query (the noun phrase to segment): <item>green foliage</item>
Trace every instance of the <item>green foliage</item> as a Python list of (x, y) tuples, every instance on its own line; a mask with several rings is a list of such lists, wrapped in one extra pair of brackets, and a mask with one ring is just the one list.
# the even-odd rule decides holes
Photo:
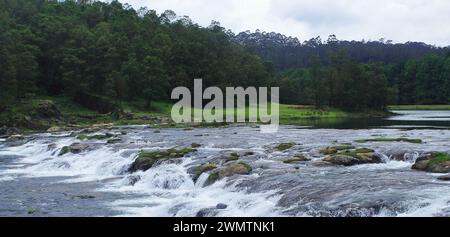
[(282, 143), (278, 145), (274, 148), (279, 151), (284, 151), (290, 149), (295, 146), (295, 143)]
[(59, 1), (5, 0), (0, 2), (0, 66), (0, 83), (2, 87), (0, 94), (0, 107), (2, 111), (9, 105), (18, 99), (38, 93), (41, 95), (77, 97), (80, 92), (110, 99), (120, 106), (127, 102), (143, 100), (147, 110), (152, 108), (152, 102), (158, 100), (168, 100), (171, 89), (180, 86), (192, 86), (193, 78), (203, 78), (205, 85), (228, 86), (259, 86), (266, 85), (270, 75), (261, 59), (244, 48), (232, 42), (227, 32), (217, 24), (206, 28), (193, 24), (187, 16), (177, 20), (175, 13), (168, 11), (158, 16), (155, 11), (144, 9), (136, 10), (115, 0), (109, 3), (97, 1)]
[(429, 165), (432, 165), (441, 163), (450, 161), (450, 155), (446, 153), (433, 153), (432, 155), (432, 159), (430, 161)]
[(312, 60), (316, 61), (311, 68), (305, 69), (287, 71), (281, 74), (279, 79), (274, 84), (279, 86), (280, 90), (283, 95), (282, 102), (299, 104), (314, 105), (318, 108), (335, 107), (347, 111), (365, 111), (370, 110), (383, 111), (394, 96), (394, 92), (389, 87), (388, 81), (384, 73), (384, 69), (383, 65), (377, 64), (358, 64), (354, 62), (343, 52), (333, 53), (330, 59), (332, 63), (328, 66), (321, 66), (313, 56)]

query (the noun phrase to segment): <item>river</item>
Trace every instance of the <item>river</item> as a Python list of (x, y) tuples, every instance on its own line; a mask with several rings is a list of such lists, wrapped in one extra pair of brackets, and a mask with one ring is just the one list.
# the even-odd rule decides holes
[[(450, 182), (440, 181), (436, 178), (440, 175), (416, 171), (411, 169), (419, 153), (429, 151), (450, 152), (450, 111), (393, 111), (397, 114), (387, 119), (367, 120), (348, 120), (334, 124), (318, 121), (297, 125), (282, 126), (276, 134), (264, 134), (255, 126), (234, 125), (220, 128), (170, 129), (153, 129), (142, 126), (117, 127), (106, 131), (97, 131), (93, 134), (111, 133), (120, 135), (121, 141), (115, 144), (109, 144), (104, 140), (81, 141), (71, 132), (28, 135), (25, 140), (17, 142), (0, 141), (0, 216), (148, 216), (152, 217), (179, 216), (319, 216), (450, 216)], [(323, 158), (319, 151), (327, 147), (342, 144), (351, 144), (358, 147), (373, 149), (384, 157), (384, 162), (379, 164), (367, 164), (348, 167), (334, 166), (319, 166), (314, 163)], [(204, 173), (194, 182), (189, 171), (191, 167), (219, 160), (231, 153), (238, 153), (240, 162), (245, 162), (253, 168), (249, 175), (236, 175), (220, 180), (209, 186), (204, 185), (208, 175)], [(128, 169), (141, 149), (156, 150), (178, 147), (190, 147), (193, 142), (201, 145), (195, 152), (173, 162), (164, 162), (144, 172), (129, 173)], [(355, 140), (380, 137), (393, 138), (405, 137), (424, 140), (421, 144), (402, 142), (378, 142), (356, 143)], [(63, 147), (74, 143), (89, 144), (89, 149), (78, 154), (58, 155)], [(300, 153), (312, 161), (289, 164), (282, 162)], [(294, 147), (285, 151), (277, 151), (274, 147), (281, 143), (295, 143)], [(406, 159), (399, 161), (390, 158), (400, 150)]]

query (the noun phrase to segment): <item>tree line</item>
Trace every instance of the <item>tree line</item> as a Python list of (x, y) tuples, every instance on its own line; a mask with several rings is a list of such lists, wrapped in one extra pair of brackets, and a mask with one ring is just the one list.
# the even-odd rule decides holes
[(450, 50), (448, 47), (438, 47), (419, 42), (394, 43), (390, 40), (385, 39), (353, 41), (339, 40), (336, 35), (331, 35), (325, 40), (317, 37), (301, 42), (298, 38), (290, 37), (274, 32), (262, 32), (258, 30), (255, 32), (246, 31), (233, 36), (234, 41), (251, 49), (267, 61), (271, 62), (277, 71), (281, 71), (299, 68), (306, 68), (311, 66), (311, 57), (318, 57), (321, 63), (326, 64), (331, 64), (330, 53), (337, 51), (346, 51), (349, 57), (360, 63), (365, 63), (382, 62), (388, 64), (392, 64), (403, 63), (408, 60), (421, 58), (429, 54), (443, 55)]
[[(40, 96), (65, 96), (76, 101), (78, 97), (88, 94), (107, 99), (120, 106), (123, 101), (143, 100), (148, 108), (154, 100), (168, 100), (172, 89), (179, 86), (192, 87), (194, 78), (202, 78), (204, 86), (217, 86), (223, 88), (229, 86), (281, 86), (281, 102), (295, 104), (313, 104), (321, 107), (330, 106), (347, 110), (384, 109), (388, 103), (449, 103), (449, 57), (442, 48), (438, 48), (419, 43), (395, 45), (389, 42), (363, 43), (364, 47), (342, 46), (356, 44), (336, 40), (332, 36), (326, 46), (317, 39), (300, 44), (297, 39), (273, 33), (269, 38), (245, 37), (248, 33), (235, 34), (213, 21), (209, 27), (201, 27), (186, 16), (178, 16), (172, 11), (168, 10), (160, 14), (146, 8), (134, 9), (129, 5), (118, 2), (35, 0), (0, 0), (0, 112), (13, 108), (17, 102)], [(255, 49), (255, 44), (249, 42), (250, 38), (260, 45), (267, 45), (271, 38), (276, 38), (278, 43), (266, 48), (264, 52)]]
[(359, 63), (354, 60), (344, 51), (330, 54), (329, 65), (323, 65), (318, 57), (312, 57), (311, 66), (307, 68), (287, 70), (280, 73), (275, 77), (273, 84), (280, 87), (280, 91), (282, 103), (295, 104), (312, 104), (320, 107), (329, 106), (355, 111), (360, 111), (365, 109), (384, 110), (388, 104), (423, 104), (427, 105), (434, 104), (450, 104), (450, 53), (443, 55), (431, 54), (418, 59), (412, 59), (402, 63), (394, 64), (388, 64), (380, 62), (368, 63)]

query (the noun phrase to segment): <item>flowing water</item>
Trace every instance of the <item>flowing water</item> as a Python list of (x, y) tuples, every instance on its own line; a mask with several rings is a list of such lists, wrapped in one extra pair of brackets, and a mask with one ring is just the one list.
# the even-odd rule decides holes
[[(124, 142), (108, 145), (105, 140), (80, 141), (72, 133), (38, 134), (27, 137), (24, 141), (12, 142), (0, 141), (0, 216), (218, 216), (450, 216), (450, 183), (438, 180), (436, 174), (414, 171), (411, 167), (419, 153), (429, 151), (450, 152), (450, 111), (403, 111), (386, 120), (373, 120), (347, 121), (336, 125), (316, 121), (305, 125), (282, 126), (276, 134), (263, 134), (254, 126), (232, 126), (220, 128), (176, 129), (150, 129), (143, 126), (120, 127), (106, 131), (99, 131), (94, 134), (117, 133)], [(322, 167), (314, 163), (324, 157), (318, 151), (329, 146), (348, 143), (373, 149), (384, 156), (384, 163), (342, 167), (334, 166)], [(223, 179), (209, 186), (204, 186), (207, 176), (206, 172), (194, 183), (188, 168), (222, 159), (232, 152), (242, 155), (239, 160), (252, 166), (253, 170), (250, 175), (237, 175)], [(177, 147), (190, 147), (193, 142), (203, 145), (197, 151), (183, 158), (164, 162), (144, 172), (129, 173), (128, 169), (141, 149), (156, 150)], [(423, 144), (397, 142), (373, 142), (358, 144), (354, 140), (379, 137), (397, 138), (402, 137), (423, 139)], [(89, 149), (79, 154), (57, 155), (62, 148), (74, 143), (89, 143)], [(301, 153), (312, 161), (295, 164), (286, 164), (282, 161)], [(294, 141), (295, 147), (284, 152), (275, 151), (275, 145)], [(405, 155), (403, 161), (392, 160), (390, 155), (400, 153)], [(217, 208), (217, 204), (225, 204)]]

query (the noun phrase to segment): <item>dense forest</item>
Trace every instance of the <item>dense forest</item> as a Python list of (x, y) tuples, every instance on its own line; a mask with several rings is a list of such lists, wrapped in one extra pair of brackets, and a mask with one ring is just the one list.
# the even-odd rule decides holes
[(193, 78), (202, 78), (205, 86), (280, 86), (282, 103), (317, 105), (321, 107), (334, 107), (352, 111), (362, 111), (368, 109), (382, 110), (389, 104), (450, 104), (450, 56), (446, 48), (439, 48), (420, 43), (393, 44), (389, 41), (364, 42), (360, 41), (339, 41), (333, 35), (324, 43), (318, 38), (300, 43), (298, 39), (271, 33), (241, 33), (236, 35), (213, 21), (209, 27), (201, 27), (186, 16), (179, 17), (172, 11), (168, 10), (160, 14), (146, 8), (134, 9), (129, 5), (118, 2), (35, 0), (0, 0), (0, 112), (11, 111), (18, 102), (41, 96), (64, 96), (83, 104), (102, 99), (110, 101), (120, 107), (123, 101), (143, 100), (148, 108), (154, 100), (169, 100), (170, 91), (175, 87), (182, 86), (192, 87)]
[(246, 31), (233, 36), (233, 40), (238, 43), (253, 49), (257, 53), (266, 60), (272, 62), (276, 70), (280, 71), (297, 68), (311, 67), (311, 57), (318, 57), (322, 64), (331, 64), (330, 53), (340, 49), (347, 52), (350, 57), (357, 62), (361, 63), (382, 62), (388, 64), (402, 63), (408, 60), (417, 59), (429, 54), (433, 54), (442, 55), (448, 52), (448, 48), (437, 47), (420, 42), (394, 43), (390, 40), (381, 39), (374, 41), (350, 41), (340, 40), (334, 35), (330, 35), (325, 42), (319, 37), (307, 40), (302, 43), (298, 38), (290, 37), (274, 32), (269, 33), (257, 31), (253, 33)]
[(0, 83), (2, 87), (0, 94), (0, 108), (4, 109), (15, 101), (40, 94), (53, 95), (65, 95), (75, 99), (86, 94), (110, 98), (116, 101), (145, 99), (149, 105), (152, 100), (167, 99), (171, 89), (178, 86), (191, 86), (193, 78), (203, 78), (205, 86), (216, 85), (223, 87), (235, 85), (246, 86), (252, 85), (259, 86), (266, 85), (271, 76), (262, 60), (244, 48), (230, 41), (224, 29), (215, 23), (205, 29), (197, 25), (187, 17), (178, 18), (173, 11), (167, 11), (160, 15), (151, 10), (145, 9), (135, 10), (116, 1), (109, 3), (98, 2), (90, 3), (83, 3), (71, 1), (21, 0), (0, 0), (0, 67)]

